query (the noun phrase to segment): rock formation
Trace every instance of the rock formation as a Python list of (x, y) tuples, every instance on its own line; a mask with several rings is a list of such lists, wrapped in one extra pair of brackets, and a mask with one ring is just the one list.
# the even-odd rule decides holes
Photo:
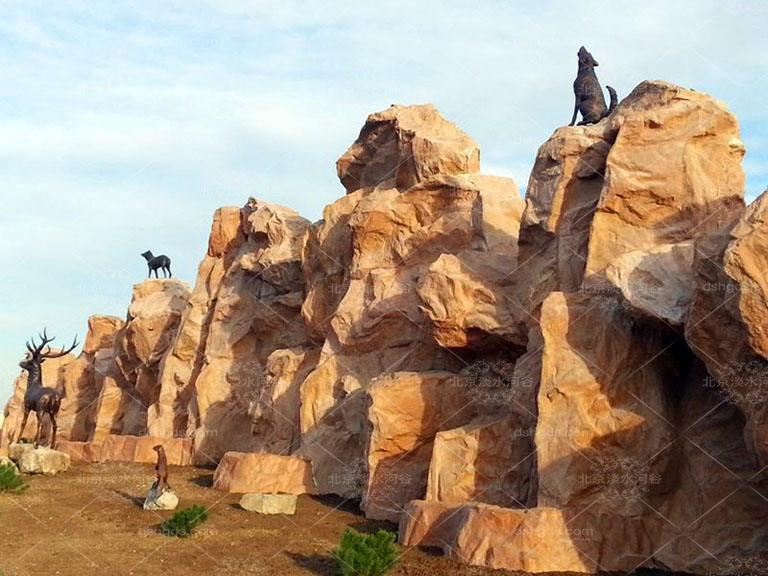
[[(224, 207), (215, 213), (207, 251), (191, 293), (177, 280), (151, 280), (136, 286), (126, 320), (93, 316), (82, 354), (46, 363), (44, 380), (66, 390), (60, 421), (61, 450), (77, 461), (115, 460), (152, 461), (151, 446), (162, 438), (171, 464), (217, 465), (214, 488), (264, 497), (274, 494), (332, 494), (359, 499), (366, 517), (399, 522), (402, 544), (436, 546), (465, 563), (527, 571), (624, 572), (643, 567), (700, 573), (731, 574), (741, 566), (768, 566), (768, 485), (762, 469), (768, 462), (768, 338), (768, 218), (768, 193), (744, 209), (743, 149), (736, 120), (723, 104), (706, 95), (655, 80), (640, 84), (606, 120), (592, 126), (559, 128), (539, 149), (523, 203), (512, 180), (480, 174), (478, 144), (430, 106), (395, 106), (371, 116), (336, 168), (347, 193), (325, 208), (322, 220), (312, 223), (287, 208), (250, 199), (244, 207)], [(18, 379), (0, 435), (0, 451), (18, 426), (25, 379)]]

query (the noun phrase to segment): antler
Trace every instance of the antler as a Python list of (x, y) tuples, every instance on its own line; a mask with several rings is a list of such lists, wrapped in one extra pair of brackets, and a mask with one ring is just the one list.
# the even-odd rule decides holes
[(29, 352), (34, 356), (39, 355), (43, 348), (55, 339), (55, 337), (51, 338), (47, 338), (47, 328), (44, 328), (43, 333), (39, 335), (42, 341), (40, 345), (36, 344), (34, 337), (31, 340), (31, 346), (29, 341), (25, 344)]
[[(48, 346), (48, 350), (44, 353), (41, 354), (41, 358), (51, 359), (56, 358), (64, 356), (70, 353), (74, 348), (78, 346), (77, 337), (76, 335), (72, 344), (69, 348), (65, 350), (63, 349), (55, 354), (51, 352), (50, 346)], [(51, 342), (54, 338), (52, 338), (47, 340), (47, 342)]]

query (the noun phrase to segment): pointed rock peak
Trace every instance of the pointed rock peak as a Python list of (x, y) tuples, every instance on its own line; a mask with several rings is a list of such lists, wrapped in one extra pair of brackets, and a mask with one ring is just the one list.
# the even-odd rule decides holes
[(479, 162), (480, 152), (477, 143), (454, 124), (448, 121), (430, 104), (408, 106), (394, 105), (383, 111), (369, 115), (356, 141), (337, 161), (338, 176), (349, 194), (361, 188), (383, 186), (404, 190), (437, 174), (462, 174), (479, 172)]

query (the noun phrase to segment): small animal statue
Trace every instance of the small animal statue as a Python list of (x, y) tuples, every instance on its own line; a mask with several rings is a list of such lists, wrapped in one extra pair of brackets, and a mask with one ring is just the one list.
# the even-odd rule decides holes
[(168, 478), (167, 459), (163, 445), (157, 445), (152, 448), (157, 452), (157, 463), (155, 468), (157, 477), (155, 484), (155, 492), (156, 496), (162, 495), (165, 490), (171, 486), (168, 483)]
[[(42, 375), (41, 364), (47, 359), (59, 358), (71, 352), (78, 344), (76, 335), (71, 346), (58, 352), (52, 352), (49, 344), (56, 338), (47, 338), (46, 329), (40, 337), (42, 341), (38, 346), (33, 339), (25, 344), (29, 353), (19, 366), (28, 372), (27, 387), (24, 398), (22, 424), (17, 438), (21, 440), (30, 410), (34, 411), (37, 417), (37, 432), (35, 438), (35, 447), (39, 446), (43, 425), (43, 416), (48, 413), (52, 425), (51, 448), (55, 450), (57, 428), (56, 417), (61, 404), (61, 394), (59, 390), (42, 386)], [(43, 351), (44, 346), (48, 349)]]
[(574, 111), (570, 126), (575, 124), (578, 112), (581, 112), (582, 120), (578, 125), (594, 124), (606, 117), (617, 107), (617, 93), (611, 86), (606, 86), (610, 96), (610, 107), (607, 107), (602, 89), (594, 70), (598, 63), (583, 45), (578, 52), (579, 63), (577, 76), (573, 84), (575, 99)]
[(146, 251), (140, 255), (145, 258), (147, 262), (149, 271), (148, 278), (151, 278), (152, 272), (154, 271), (156, 279), (158, 276), (158, 269), (162, 269), (165, 277), (172, 277), (171, 268), (171, 259), (165, 255), (154, 256), (151, 251)]

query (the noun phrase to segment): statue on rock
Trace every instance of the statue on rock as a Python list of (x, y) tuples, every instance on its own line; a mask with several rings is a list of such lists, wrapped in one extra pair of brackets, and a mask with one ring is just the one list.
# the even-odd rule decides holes
[(155, 484), (156, 490), (158, 494), (162, 494), (165, 491), (166, 487), (171, 488), (168, 484), (167, 458), (164, 449), (163, 445), (157, 445), (152, 448), (157, 454), (157, 463), (155, 469), (157, 477)]
[(174, 510), (178, 505), (178, 498), (168, 483), (168, 466), (166, 454), (163, 446), (160, 444), (153, 447), (157, 454), (157, 462), (155, 469), (157, 478), (151, 487), (143, 505), (144, 510)]
[(610, 107), (607, 107), (602, 89), (594, 70), (598, 63), (583, 45), (578, 52), (579, 65), (578, 73), (573, 85), (575, 97), (574, 111), (570, 126), (575, 124), (578, 112), (581, 112), (582, 120), (579, 125), (595, 124), (609, 115), (617, 107), (617, 93), (612, 87), (606, 86), (610, 96)]
[(140, 255), (147, 261), (148, 267), (148, 278), (151, 278), (153, 270), (157, 279), (158, 277), (158, 269), (162, 269), (164, 277), (172, 277), (171, 268), (171, 261), (169, 257), (165, 255), (154, 256), (152, 252), (148, 250)]
[[(78, 344), (76, 336), (70, 348), (53, 353), (49, 345), (55, 338), (47, 338), (46, 329), (40, 337), (42, 341), (38, 346), (33, 339), (25, 344), (28, 351), (27, 357), (18, 365), (24, 370), (28, 372), (27, 387), (24, 398), (22, 423), (17, 439), (21, 440), (30, 410), (34, 411), (37, 417), (37, 432), (35, 438), (35, 447), (39, 446), (43, 425), (43, 418), (45, 414), (49, 415), (52, 428), (50, 449), (55, 449), (57, 428), (56, 419), (61, 403), (61, 394), (59, 390), (42, 386), (42, 371), (41, 364), (47, 359), (60, 358), (70, 353)], [(46, 351), (42, 350), (47, 347)]]

